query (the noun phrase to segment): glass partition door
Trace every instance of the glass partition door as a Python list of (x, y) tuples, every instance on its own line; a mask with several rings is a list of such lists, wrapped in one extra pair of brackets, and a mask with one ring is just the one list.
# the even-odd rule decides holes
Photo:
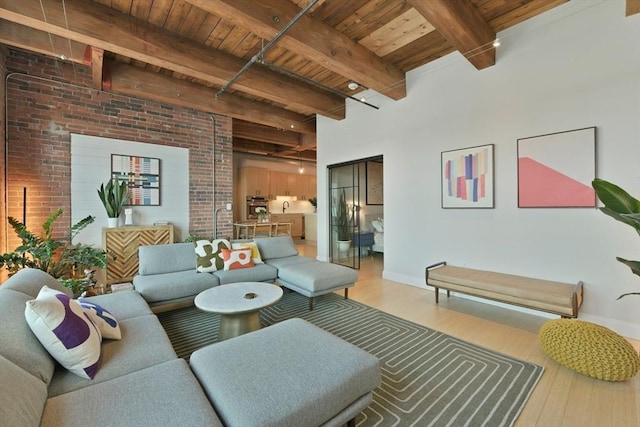
[(359, 187), (360, 163), (329, 167), (330, 196), (329, 200), (330, 214), (329, 223), (330, 227), (329, 242), (331, 262), (347, 266), (356, 269), (360, 269), (360, 251), (359, 238), (360, 234), (359, 213), (359, 204), (360, 196)]

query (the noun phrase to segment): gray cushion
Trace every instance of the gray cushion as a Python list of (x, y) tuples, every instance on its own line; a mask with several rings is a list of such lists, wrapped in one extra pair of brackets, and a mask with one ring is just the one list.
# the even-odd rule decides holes
[(213, 426), (218, 427), (222, 426), (200, 386), (183, 359), (176, 359), (171, 361), (142, 370), (129, 375), (49, 399), (44, 410), (42, 422), (42, 427), (91, 426), (153, 426)]
[(193, 243), (174, 243), (176, 244), (156, 245), (142, 246), (138, 248), (139, 264), (139, 275), (149, 275), (196, 269), (196, 258), (195, 249)]
[(200, 273), (195, 270), (195, 263), (193, 267), (190, 271), (182, 271), (146, 276), (138, 275), (134, 277), (133, 282), (136, 291), (138, 291), (147, 302), (151, 303), (163, 301), (167, 301), (185, 297), (194, 296), (203, 291), (219, 284), (219, 278), (209, 273)]
[(0, 355), (0, 424), (7, 426), (18, 426), (23, 427), (36, 426), (40, 426), (40, 420), (47, 396), (47, 389), (46, 384), (26, 371), (22, 369), (5, 358)]
[(278, 269), (293, 265), (295, 265), (317, 261), (312, 258), (301, 256), (292, 256), (281, 258), (275, 258), (265, 261), (268, 264), (273, 266)]
[(55, 362), (35, 336), (26, 322), (25, 315), (26, 302), (34, 298), (30, 296), (2, 286), (0, 288), (0, 354), (37, 378), (48, 384), (54, 372)]
[(226, 284), (240, 282), (273, 282), (277, 278), (278, 270), (270, 265), (264, 264), (257, 264), (255, 267), (238, 269), (225, 271), (216, 271), (212, 273), (214, 276), (218, 277), (221, 285)]
[(86, 300), (98, 304), (107, 310), (119, 321), (135, 317), (152, 314), (152, 312), (144, 299), (135, 291), (128, 290), (126, 291), (118, 291), (113, 293), (84, 298)]
[(123, 320), (119, 323), (122, 335), (122, 340), (103, 340), (100, 364), (96, 375), (93, 380), (86, 380), (58, 366), (49, 388), (49, 397), (54, 396), (85, 387), (89, 385), (99, 383), (177, 358), (177, 357), (167, 336), (156, 316), (150, 315)]
[(255, 240), (263, 260), (275, 258), (280, 258), (298, 255), (298, 252), (294, 242), (290, 236), (282, 236), (284, 237), (256, 238)]
[(332, 419), (380, 384), (380, 371), (378, 359), (361, 349), (301, 319), (291, 319), (260, 330), (202, 348), (191, 355), (190, 364), (221, 419), (226, 426), (259, 427), (283, 427), (318, 426)]
[(62, 292), (69, 296), (73, 296), (72, 291), (65, 287), (56, 279), (47, 273), (38, 269), (26, 268), (20, 270), (1, 285), (3, 289), (12, 289), (30, 296), (36, 298), (42, 286), (46, 285), (50, 288), (57, 291)]
[(282, 281), (294, 284), (298, 287), (307, 290), (311, 293), (321, 293), (325, 291), (353, 284), (357, 281), (358, 277), (357, 271), (347, 267), (335, 264), (319, 261), (314, 262), (292, 265), (285, 267), (279, 269), (279, 277)]

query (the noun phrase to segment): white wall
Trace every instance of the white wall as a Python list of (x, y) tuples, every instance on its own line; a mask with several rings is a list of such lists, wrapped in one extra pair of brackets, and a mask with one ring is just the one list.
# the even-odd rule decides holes
[[(585, 300), (579, 317), (603, 324), (627, 336), (640, 338), (639, 296), (615, 300), (620, 293), (640, 290), (638, 279), (614, 257), (640, 258), (638, 236), (632, 229), (593, 209), (518, 209), (517, 204), (517, 138), (597, 126), (597, 175), (619, 185), (640, 197), (640, 13), (626, 18), (624, 0), (570, 2), (499, 34), (502, 41), (495, 66), (479, 71), (456, 52), (407, 74), (407, 98), (395, 102), (373, 92), (366, 93), (368, 101), (381, 107), (379, 111), (350, 101), (347, 106), (347, 118), (342, 121), (318, 118), (318, 197), (321, 202), (327, 198), (327, 165), (380, 154), (384, 154), (385, 224), (384, 278), (424, 287), (424, 267), (444, 259), (451, 264), (574, 283), (581, 279), (585, 284)], [(495, 209), (441, 209), (440, 204), (440, 156), (442, 151), (495, 143)], [(321, 209), (318, 214), (318, 257), (326, 260), (328, 252), (327, 216)]]
[[(72, 224), (89, 215), (95, 216), (95, 221), (78, 235), (77, 240), (98, 247), (102, 247), (102, 228), (107, 226), (107, 213), (97, 193), (100, 184), (106, 183), (111, 175), (111, 154), (117, 154), (160, 158), (160, 206), (132, 206), (134, 225), (150, 225), (159, 220), (165, 220), (174, 225), (174, 241), (181, 241), (188, 235), (189, 225), (189, 149), (90, 136), (71, 134), (71, 194)], [(124, 212), (120, 220), (124, 222)]]

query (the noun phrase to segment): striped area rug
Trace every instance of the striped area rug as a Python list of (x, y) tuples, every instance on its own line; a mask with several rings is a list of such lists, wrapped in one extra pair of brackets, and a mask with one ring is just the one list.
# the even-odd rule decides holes
[[(335, 294), (329, 294), (314, 299), (314, 311), (308, 311), (308, 299), (294, 292), (285, 292), (282, 301), (261, 311), (262, 325), (268, 325), (293, 317), (301, 317), (380, 358), (382, 369), (382, 384), (374, 393), (373, 403), (357, 418), (357, 426), (512, 426), (544, 371), (542, 367), (494, 352), (399, 318)], [(192, 351), (216, 341), (219, 316), (201, 311), (194, 307), (158, 314), (179, 357), (188, 358)]]

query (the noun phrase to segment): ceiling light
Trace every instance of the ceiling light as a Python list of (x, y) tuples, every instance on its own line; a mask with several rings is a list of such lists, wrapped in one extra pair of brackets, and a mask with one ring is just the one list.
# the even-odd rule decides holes
[(366, 102), (366, 98), (364, 97), (363, 97), (359, 100), (364, 103)]
[(347, 85), (350, 90), (355, 90), (360, 86), (355, 82), (351, 82)]
[(63, 61), (66, 61), (68, 58), (65, 56), (67, 55), (61, 54), (59, 58)]
[(293, 129), (295, 128), (295, 125), (294, 124), (290, 124), (290, 128)]
[(498, 38), (496, 39), (495, 39), (493, 43), (493, 47), (499, 47), (501, 43), (499, 38)]

